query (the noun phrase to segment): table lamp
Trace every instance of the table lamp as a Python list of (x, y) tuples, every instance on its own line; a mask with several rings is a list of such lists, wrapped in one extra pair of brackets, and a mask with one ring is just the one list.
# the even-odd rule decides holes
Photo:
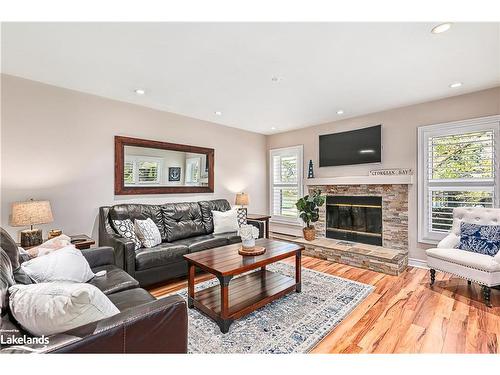
[(241, 206), (241, 208), (243, 208), (249, 204), (249, 195), (246, 193), (242, 192), (236, 194), (235, 204)]
[(25, 226), (30, 226), (29, 231), (28, 229), (21, 231), (21, 247), (28, 247), (40, 245), (43, 242), (41, 229), (33, 229), (33, 225), (42, 224), (53, 222), (53, 218), (49, 201), (36, 201), (32, 200), (21, 202), (15, 202), (12, 206), (12, 214), (11, 225), (16, 227)]

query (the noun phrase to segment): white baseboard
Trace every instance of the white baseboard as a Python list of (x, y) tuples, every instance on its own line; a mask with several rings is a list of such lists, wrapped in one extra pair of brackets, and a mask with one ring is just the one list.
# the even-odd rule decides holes
[(408, 265), (413, 267), (425, 269), (429, 269), (429, 268), (426, 261), (414, 258), (409, 258), (408, 261)]
[(272, 232), (284, 234), (294, 236), (302, 236), (302, 227), (301, 225), (293, 224), (279, 223), (275, 222), (271, 222), (270, 225), (270, 231)]

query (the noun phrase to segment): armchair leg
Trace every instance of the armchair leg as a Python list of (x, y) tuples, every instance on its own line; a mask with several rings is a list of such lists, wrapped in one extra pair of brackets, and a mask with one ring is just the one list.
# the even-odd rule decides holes
[(485, 305), (488, 307), (492, 307), (490, 297), (491, 292), (491, 288), (487, 286), (483, 286), (483, 294)]
[(430, 269), (430, 279), (431, 277), (430, 285), (433, 285), (435, 281), (435, 276), (436, 272), (435, 269)]

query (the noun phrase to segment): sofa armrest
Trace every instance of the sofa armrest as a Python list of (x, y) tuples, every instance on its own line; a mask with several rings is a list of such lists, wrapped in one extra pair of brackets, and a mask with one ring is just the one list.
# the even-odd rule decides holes
[(453, 233), (450, 233), (438, 243), (437, 248), (456, 248), (459, 243), (460, 239), (460, 237)]
[[(137, 307), (126, 310), (109, 318), (94, 322), (56, 336), (71, 337), (56, 347), (49, 347), (47, 352), (58, 353), (187, 353), (188, 325), (186, 302), (182, 297), (175, 295), (147, 303)], [(57, 341), (58, 337), (53, 336), (48, 339)]]
[(115, 256), (113, 248), (108, 246), (102, 246), (104, 247), (99, 247), (86, 249), (82, 249), (81, 252), (88, 262), (91, 268), (107, 265), (115, 265)]
[(259, 238), (264, 238), (264, 225), (265, 225), (263, 221), (259, 221), (255, 220), (247, 219), (247, 223), (252, 225), (258, 228), (259, 230)]
[(127, 271), (131, 276), (135, 276), (135, 245), (133, 241), (125, 238), (117, 234), (104, 233), (106, 234), (100, 236), (99, 246), (109, 246), (114, 249), (115, 257), (115, 264), (119, 267)]

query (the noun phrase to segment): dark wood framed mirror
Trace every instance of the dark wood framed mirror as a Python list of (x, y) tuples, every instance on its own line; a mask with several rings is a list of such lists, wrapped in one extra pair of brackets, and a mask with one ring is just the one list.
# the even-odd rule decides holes
[(115, 136), (115, 195), (151, 194), (205, 193), (214, 192), (214, 149), (201, 147), (119, 136)]

